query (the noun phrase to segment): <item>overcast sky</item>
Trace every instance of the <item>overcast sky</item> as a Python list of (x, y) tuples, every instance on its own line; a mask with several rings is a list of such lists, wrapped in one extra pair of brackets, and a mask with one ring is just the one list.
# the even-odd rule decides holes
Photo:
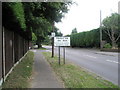
[(73, 5), (70, 7), (70, 11), (66, 14), (65, 13), (65, 17), (61, 20), (63, 21), (54, 25), (57, 27), (58, 27), (61, 32), (65, 35), (70, 34), (72, 30), (72, 29), (77, 28), (77, 30), (78, 32), (87, 31), (98, 28), (100, 24), (100, 9), (102, 12), (102, 18), (103, 20), (106, 16), (110, 16), (112, 14), (110, 13), (118, 12), (118, 4), (119, 0), (72, 0), (74, 1), (78, 4), (77, 5)]

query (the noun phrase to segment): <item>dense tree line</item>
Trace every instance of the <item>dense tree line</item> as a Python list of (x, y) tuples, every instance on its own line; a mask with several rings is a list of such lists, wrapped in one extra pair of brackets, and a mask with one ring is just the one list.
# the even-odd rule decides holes
[[(100, 28), (97, 29), (94, 29), (90, 31), (82, 32), (75, 34), (69, 35), (67, 35), (71, 37), (71, 46), (74, 47), (95, 47), (99, 48), (100, 46), (100, 30), (99, 32)], [(109, 43), (112, 47), (112, 43), (109, 37), (104, 31), (103, 29), (102, 31), (102, 40), (106, 42), (104, 43)], [(118, 41), (117, 40), (117, 44), (120, 48), (120, 37)]]

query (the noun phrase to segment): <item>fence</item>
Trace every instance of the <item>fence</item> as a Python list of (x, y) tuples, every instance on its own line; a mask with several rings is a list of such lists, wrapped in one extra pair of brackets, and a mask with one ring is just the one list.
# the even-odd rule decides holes
[(1, 30), (0, 35), (0, 79), (2, 82), (1, 78), (2, 79), (6, 80), (4, 79), (7, 77), (11, 70), (15, 63), (16, 64), (20, 59), (20, 57), (21, 59), (28, 50), (29, 48), (29, 41), (24, 38), (16, 32), (11, 31), (3, 28), (3, 33)]
[[(2, 77), (2, 29), (0, 29), (0, 81)], [(1, 85), (1, 81), (0, 83)]]
[[(1, 27), (2, 24), (2, 20), (1, 22), (2, 18), (2, 14), (0, 13), (0, 85), (1, 85), (2, 72), (2, 28), (1, 30), (2, 26)], [(0, 12), (2, 11), (2, 3), (0, 1)]]

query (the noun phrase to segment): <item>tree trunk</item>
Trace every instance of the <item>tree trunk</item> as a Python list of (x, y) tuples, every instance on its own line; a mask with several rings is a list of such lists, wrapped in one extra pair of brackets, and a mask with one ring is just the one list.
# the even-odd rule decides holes
[(115, 34), (113, 29), (111, 30), (112, 40), (112, 49), (115, 49), (116, 47), (116, 43), (114, 34)]
[(42, 46), (40, 37), (39, 39), (38, 37), (36, 45), (37, 43), (38, 47), (39, 48), (43, 47)]
[(42, 46), (40, 42), (38, 45), (38, 48), (41, 48)]
[(116, 42), (114, 41), (112, 41), (112, 49), (115, 49), (116, 47)]

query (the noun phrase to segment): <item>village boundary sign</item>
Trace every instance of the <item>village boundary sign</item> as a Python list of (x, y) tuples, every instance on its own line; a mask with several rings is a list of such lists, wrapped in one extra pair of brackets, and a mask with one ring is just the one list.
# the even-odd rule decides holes
[(54, 37), (54, 46), (58, 46), (58, 51), (59, 57), (57, 58), (59, 58), (58, 62), (60, 66), (60, 47), (63, 46), (64, 46), (63, 49), (63, 58), (64, 56), (63, 61), (65, 65), (65, 46), (70, 46), (70, 37)]
[(70, 37), (54, 37), (54, 45), (57, 46), (70, 46)]

